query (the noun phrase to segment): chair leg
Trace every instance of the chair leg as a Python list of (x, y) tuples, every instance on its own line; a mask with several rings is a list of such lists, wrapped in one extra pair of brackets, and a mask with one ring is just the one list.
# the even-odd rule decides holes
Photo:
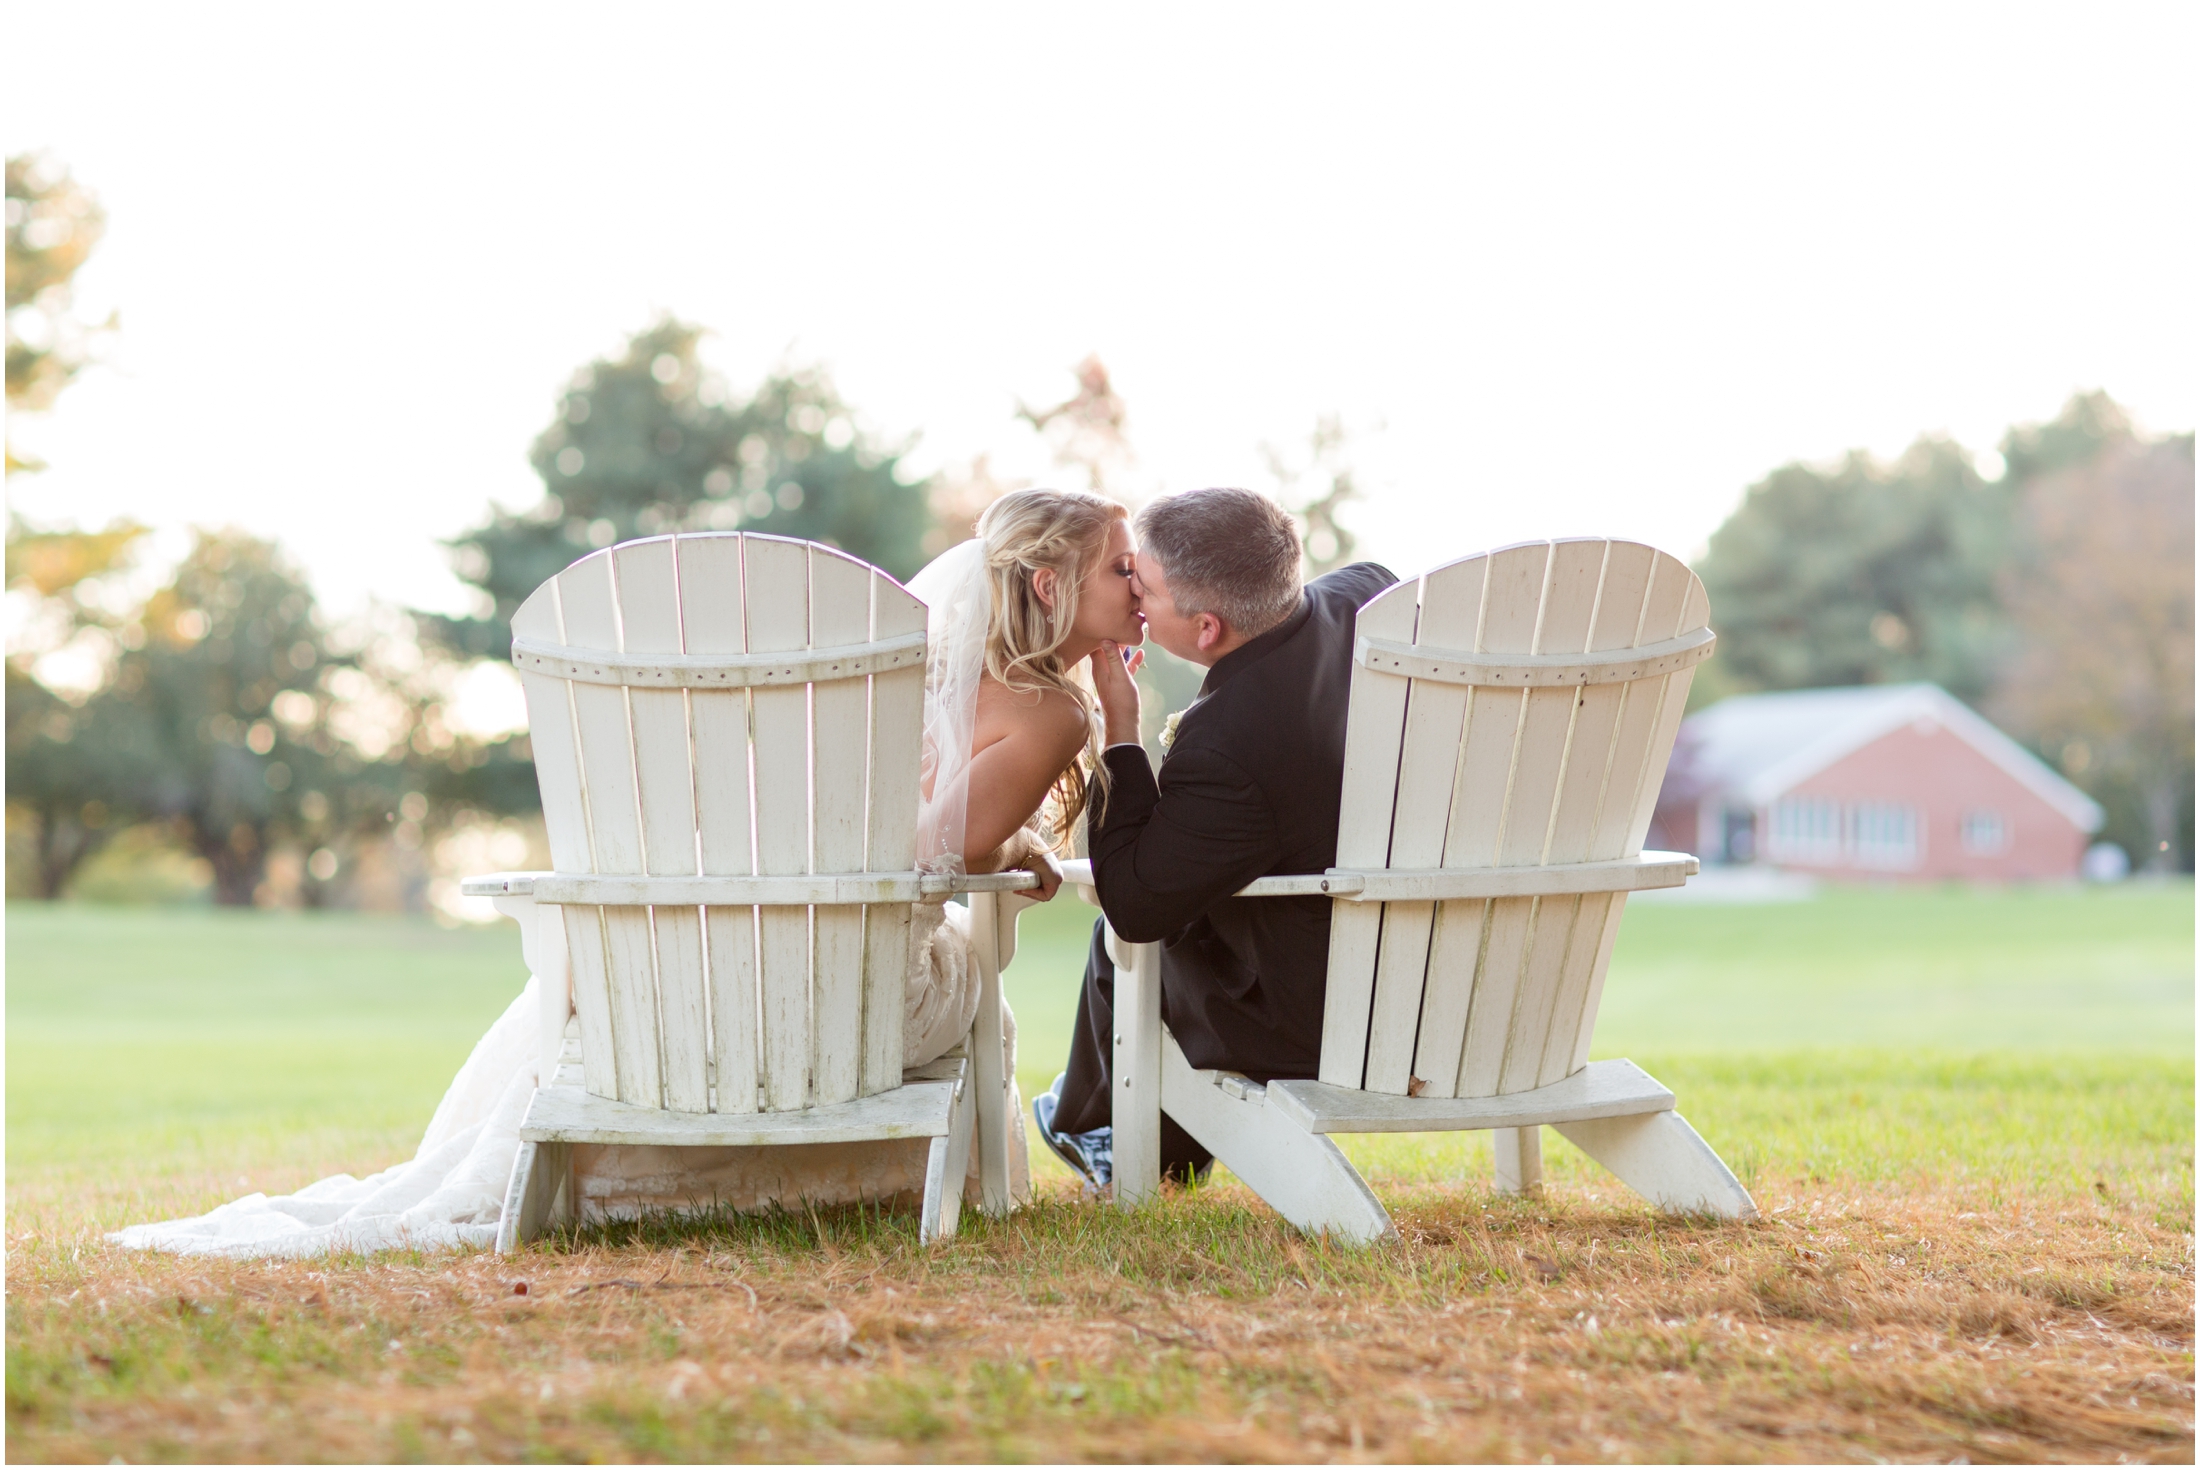
[(965, 1181), (975, 1129), (975, 1080), (967, 1068), (950, 1109), (947, 1134), (931, 1138), (920, 1227), (920, 1244), (930, 1244), (956, 1235), (960, 1223)]
[(980, 979), (980, 1001), (969, 1048), (971, 1055), (971, 1086), (975, 1088), (977, 1141), (982, 1207), (989, 1215), (1005, 1216), (1013, 1209), (1009, 1178), (1009, 1129), (1021, 1123), (1010, 1114), (1000, 973), (1014, 947), (1014, 913), (1003, 900), (1016, 896), (978, 892), (970, 895), (975, 957)]
[(1731, 1221), (1755, 1218), (1758, 1212), (1751, 1196), (1722, 1161), (1678, 1112), (1669, 1110), (1623, 1117), (1554, 1124), (1561, 1134), (1646, 1199), (1665, 1210), (1683, 1213), (1705, 1213)]
[(1227, 1075), (1192, 1069), (1173, 1039), (1162, 1033), (1162, 1102), (1168, 1114), (1297, 1228), (1309, 1234), (1327, 1234), (1358, 1245), (1392, 1237), (1398, 1232), (1385, 1209), (1332, 1138), (1308, 1132), (1267, 1104), (1265, 1088), (1239, 1081), (1235, 1096), (1217, 1083)]
[(1532, 1127), (1492, 1129), (1495, 1156), (1495, 1191), (1501, 1194), (1539, 1194), (1542, 1188), (1543, 1174), (1540, 1128)]
[(1112, 1047), (1113, 1191), (1118, 1207), (1131, 1208), (1158, 1192), (1160, 1180), (1160, 1134), (1163, 1030), (1160, 1015), (1159, 944), (1124, 944), (1110, 928), (1107, 937), (1109, 953), (1116, 966)]
[(568, 1223), (577, 1216), (571, 1145), (565, 1143), (522, 1141), (516, 1156), (500, 1218), (496, 1249), (499, 1254), (511, 1254), (555, 1225)]

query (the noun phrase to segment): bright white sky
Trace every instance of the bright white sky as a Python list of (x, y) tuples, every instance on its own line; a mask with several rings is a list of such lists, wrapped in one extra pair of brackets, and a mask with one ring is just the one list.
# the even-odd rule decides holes
[(1694, 555), (1749, 482), (1785, 460), (1898, 449), (1925, 430), (1988, 449), (2009, 422), (2049, 417), (2075, 388), (2105, 387), (2155, 430), (2190, 428), (2200, 380), (2190, 68), (2200, 7), (2156, 6), (1501, 7), (606, 5), (69, 5), (14, 8), (0, 126), (8, 152), (51, 146), (102, 196), (110, 233), (79, 284), (88, 311), (123, 313), (117, 352), (16, 437), (55, 466), (7, 487), (17, 509), (40, 521), (189, 523), (240, 525), (287, 543), (337, 613), (367, 600), (463, 607), (435, 540), (540, 492), (523, 458), (569, 372), (666, 308), (716, 329), (712, 353), (739, 387), (786, 354), (827, 364), (875, 429), (922, 434), (926, 467), (993, 451), (997, 469), (1039, 476), (1048, 462), (1011, 409), (1067, 395), (1072, 364), (1096, 350), (1114, 371), (1149, 485), (1268, 484), (1257, 446), (1299, 443), (1322, 412), (1343, 413), (1372, 499), (1353, 514), (1366, 552), (1404, 571), (1530, 535), (1618, 532)]

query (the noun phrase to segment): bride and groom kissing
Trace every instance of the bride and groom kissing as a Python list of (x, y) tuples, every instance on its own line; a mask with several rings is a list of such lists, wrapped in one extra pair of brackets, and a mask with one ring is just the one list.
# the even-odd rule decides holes
[[(1280, 505), (1244, 489), (1203, 489), (1154, 500), (1128, 525), (1122, 508), (1093, 495), (1020, 491), (989, 508), (975, 541), (941, 559), (981, 560), (994, 583), (974, 739), (967, 747), (928, 737), (929, 751), (970, 749), (965, 851), (988, 853), (972, 870), (1009, 868), (1065, 846), (1080, 815), (1106, 925), (1095, 923), (1067, 1066), (1032, 1108), (1042, 1139), (1095, 1189), (1111, 1178), (1110, 1077), (1114, 972), (1103, 938), (1107, 925), (1129, 943), (1160, 941), (1162, 1017), (1193, 1067), (1235, 1070), (1258, 1082), (1317, 1073), (1331, 908), (1324, 898), (1241, 900), (1232, 895), (1261, 876), (1322, 871), (1334, 863), (1356, 610), (1397, 579), (1376, 564), (1352, 564), (1302, 585), (1298, 530)], [(1139, 645), (1146, 640), (1208, 671), (1157, 772), (1140, 742)], [(1165, 1178), (1204, 1175), (1212, 1154), (1164, 1114), (1160, 1155)], [(955, 778), (943, 765), (933, 775), (922, 832), (935, 830), (934, 811), (954, 806)], [(938, 652), (952, 654), (957, 620), (949, 616)], [(932, 682), (952, 677), (952, 657), (934, 660)], [(912, 1000), (940, 970), (912, 974)], [(1081, 659), (1089, 675), (1089, 693), (1069, 679)], [(910, 584), (921, 598), (932, 570)], [(927, 713), (953, 703), (928, 696)]]
[[(1350, 565), (1302, 585), (1298, 530), (1280, 505), (1244, 489), (1204, 489), (1158, 498), (1135, 516), (1099, 495), (1033, 489), (1010, 493), (986, 509), (974, 538), (948, 550), (907, 584), (929, 608), (916, 866), (933, 874), (1035, 870), (1043, 900), (1061, 883), (1051, 855), (1069, 849), (1081, 822), (1106, 923), (1130, 943), (1160, 941), (1162, 1017), (1193, 1067), (1231, 1069), (1259, 1082), (1317, 1073), (1331, 905), (1319, 898), (1240, 900), (1231, 895), (1263, 875), (1320, 872), (1334, 863), (1356, 610), (1397, 579), (1375, 564)], [(363, 1179), (337, 1174), (286, 1197), (249, 1196), (197, 1217), (133, 1226), (108, 1237), (120, 1245), (197, 1254), (260, 1256), (493, 1244), (538, 1067), (538, 976), (479, 1041), (437, 1108), (414, 1159)], [(921, 1185), (923, 1154), (876, 1143), (738, 1149), (576, 1146), (576, 1182), (584, 1219), (713, 1201), (730, 1208), (877, 1200)], [(1113, 971), (1096, 921), (1067, 1064), (1033, 1109), (1042, 1139), (1095, 1189), (1109, 1183)], [(917, 907), (904, 982), (904, 1066), (943, 1056), (969, 1036), (981, 989), (965, 908), (940, 900)], [(1208, 671), (1157, 771), (1139, 742), (1141, 645), (1147, 640)], [(1161, 1163), (1168, 1178), (1204, 1174), (1212, 1155), (1164, 1115)], [(1024, 1129), (1010, 1129), (1012, 1194), (1030, 1192)], [(1014, 1017), (1003, 1015), (1009, 1077), (1016, 1075)]]

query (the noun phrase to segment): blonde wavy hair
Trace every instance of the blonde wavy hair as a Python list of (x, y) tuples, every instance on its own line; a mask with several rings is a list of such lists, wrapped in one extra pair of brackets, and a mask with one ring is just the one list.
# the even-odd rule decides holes
[[(1104, 802), (1109, 780), (1101, 760), (1104, 730), (1084, 668), (1066, 666), (1057, 652), (1075, 627), (1084, 582), (1103, 560), (1110, 527), (1129, 518), (1123, 505), (1087, 492), (1028, 489), (1008, 493), (986, 509), (977, 525), (990, 591), (990, 615), (984, 650), (985, 672), (1009, 690), (1023, 694), (1053, 689), (1074, 700), (1087, 718), (1086, 748), (1056, 781), (1048, 798), (1055, 849), (1065, 849), (1078, 821), (1095, 794)], [(1055, 572), (1055, 593), (1051, 609), (1036, 595), (1035, 576), (1042, 568)]]

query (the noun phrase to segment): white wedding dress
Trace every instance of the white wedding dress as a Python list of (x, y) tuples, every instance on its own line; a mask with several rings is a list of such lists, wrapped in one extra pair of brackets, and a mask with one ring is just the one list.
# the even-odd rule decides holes
[[(341, 1173), (286, 1196), (248, 1195), (200, 1216), (127, 1227), (106, 1237), (123, 1247), (236, 1257), (306, 1257), (333, 1252), (493, 1246), (527, 1104), (539, 1081), (542, 980), (534, 976), (477, 1043), (443, 1097), (412, 1159), (362, 1179)], [(647, 1211), (711, 1206), (736, 1210), (879, 1201), (922, 1195), (928, 1140), (740, 1148), (574, 1147), (583, 1222), (630, 1218)], [(960, 871), (970, 747), (988, 596), (974, 542), (966, 542), (937, 560), (909, 584), (933, 611), (927, 683), (918, 866), (928, 871)], [(904, 1065), (910, 1067), (943, 1055), (969, 1035), (980, 999), (966, 907), (935, 901), (914, 906), (904, 1009)], [(1029, 1198), (1029, 1159), (1025, 1129), (1010, 1127), (1012, 1196)], [(1015, 1022), (1003, 1005), (1007, 1076), (1015, 1077)], [(978, 1160), (973, 1149), (965, 1198), (977, 1198)], [(1010, 1119), (1020, 1125), (1023, 1102), (1012, 1080)]]

